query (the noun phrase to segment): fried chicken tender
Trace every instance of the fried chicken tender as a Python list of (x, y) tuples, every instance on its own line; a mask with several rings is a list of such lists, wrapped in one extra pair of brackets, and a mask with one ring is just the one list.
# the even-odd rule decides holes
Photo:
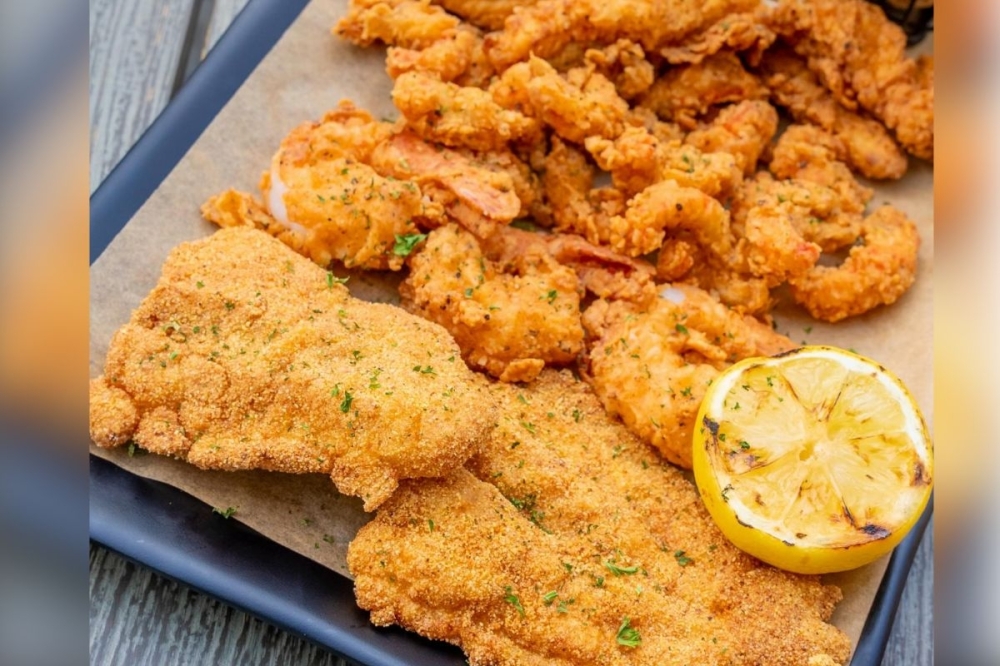
[(452, 334), (462, 351), (462, 358), (471, 366), (507, 382), (531, 382), (546, 364), (568, 364), (582, 349), (583, 332), (580, 320), (580, 284), (574, 272), (555, 261), (542, 245), (531, 246), (521, 255), (500, 259), (499, 252), (491, 253), (489, 245), (481, 246), (475, 236), (452, 223), (431, 231), (423, 247), (410, 258), (411, 273), (400, 286), (401, 305), (410, 312), (441, 324)]
[(728, 52), (719, 52), (703, 59), (696, 64), (673, 67), (655, 81), (646, 94), (637, 100), (639, 105), (650, 109), (663, 119), (676, 122), (688, 130), (696, 128), (698, 117), (707, 114), (713, 106), (746, 100), (767, 100), (768, 92), (758, 79), (747, 71), (735, 54)]
[(751, 176), (756, 170), (757, 162), (777, 131), (778, 116), (776, 110), (768, 102), (747, 100), (724, 108), (711, 122), (689, 133), (684, 142), (699, 149), (703, 153), (728, 153), (734, 157), (737, 167), (741, 169), (745, 176)]
[(480, 151), (505, 150), (511, 141), (534, 141), (540, 136), (540, 129), (537, 121), (516, 111), (502, 108), (494, 102), (489, 92), (470, 86), (461, 86), (441, 81), (427, 73), (414, 71), (402, 74), (396, 79), (392, 94), (394, 103), (406, 119), (409, 128), (426, 139), (452, 147), (465, 147)]
[(175, 248), (167, 259), (159, 283), (112, 339), (102, 375), (90, 382), (91, 437), (98, 446), (115, 447), (131, 441), (149, 451), (182, 459), (203, 469), (254, 470), (328, 474), (341, 492), (363, 498), (366, 511), (376, 508), (392, 494), (401, 479), (440, 476), (459, 465), (478, 447), (496, 414), (482, 381), (457, 360), (458, 348), (443, 329), (388, 305), (366, 303), (353, 298), (331, 275), (266, 234), (246, 228), (230, 228)]
[(907, 170), (907, 158), (881, 123), (844, 107), (825, 89), (803, 60), (787, 49), (777, 48), (765, 53), (760, 65), (761, 80), (770, 89), (772, 101), (787, 110), (797, 122), (808, 122), (830, 132), (844, 143), (846, 150), (843, 158), (851, 168), (870, 179), (899, 179)]
[(682, 44), (661, 49), (659, 53), (670, 64), (698, 64), (706, 58), (723, 50), (735, 52), (742, 52), (749, 63), (754, 67), (760, 61), (760, 57), (775, 41), (776, 35), (761, 22), (756, 14), (748, 12), (726, 16), (700, 33), (686, 38)]
[(747, 357), (773, 354), (794, 347), (791, 342), (754, 318), (741, 315), (721, 304), (707, 292), (687, 285), (673, 285), (666, 288), (662, 296), (646, 309), (637, 309), (630, 303), (597, 301), (584, 311), (583, 320), (588, 337), (588, 380), (610, 414), (619, 416), (630, 431), (659, 450), (667, 460), (684, 468), (691, 468), (691, 444), (696, 413), (707, 387), (720, 371), (732, 363)]
[(431, 5), (429, 0), (351, 0), (347, 14), (339, 20), (333, 30), (335, 34), (360, 46), (369, 46), (379, 41), (391, 46), (398, 46), (408, 49), (425, 49), (438, 41), (453, 36), (461, 21), (439, 7)]
[(543, 0), (531, 6), (518, 8), (505, 20), (503, 31), (487, 35), (485, 48), (489, 57), (499, 71), (528, 58), (530, 54), (547, 59), (559, 54), (569, 45), (575, 43), (607, 45), (621, 38), (633, 40), (649, 53), (674, 43), (732, 13), (752, 10), (759, 0), (724, 0), (708, 3), (689, 0)]
[(920, 240), (915, 224), (901, 212), (889, 206), (882, 206), (863, 221), (857, 243), (852, 247), (848, 256), (840, 266), (817, 266), (804, 275), (789, 281), (793, 298), (815, 318), (831, 322), (862, 314), (880, 305), (892, 304), (902, 296), (915, 281)]
[(887, 19), (881, 8), (864, 0), (782, 0), (777, 7), (763, 13), (765, 23), (788, 42), (799, 55), (806, 58), (809, 68), (816, 73), (838, 102), (850, 109), (863, 108), (885, 124), (908, 152), (923, 159), (933, 160), (933, 87), (916, 62), (905, 55), (906, 37), (901, 28)]
[[(374, 624), (398, 623), (429, 637), (461, 645), (471, 664), (504, 666), (554, 664), (561, 666), (590, 664), (678, 666), (691, 664), (804, 666), (821, 657), (840, 664), (849, 656), (849, 639), (827, 623), (841, 592), (816, 577), (796, 576), (768, 567), (733, 548), (708, 516), (692, 483), (606, 414), (588, 386), (564, 372), (545, 371), (531, 387), (493, 386), (505, 412), (486, 450), (447, 480), (409, 482), (359, 533), (347, 552), (359, 605), (369, 610)], [(635, 630), (636, 646), (623, 646), (624, 627)]]

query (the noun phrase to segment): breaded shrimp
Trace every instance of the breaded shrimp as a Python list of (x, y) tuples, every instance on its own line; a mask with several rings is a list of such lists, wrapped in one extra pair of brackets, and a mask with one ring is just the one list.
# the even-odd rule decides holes
[(684, 140), (686, 144), (696, 147), (703, 153), (729, 153), (735, 158), (736, 164), (746, 176), (752, 175), (756, 170), (758, 160), (776, 133), (778, 121), (777, 111), (766, 101), (742, 101), (724, 108), (712, 121), (689, 133)]
[(736, 55), (729, 52), (720, 52), (705, 58), (696, 64), (672, 67), (652, 85), (646, 94), (639, 99), (639, 105), (651, 109), (662, 119), (676, 122), (686, 129), (694, 129), (700, 116), (707, 114), (711, 108), (717, 105), (751, 99), (767, 99), (768, 91), (757, 79), (745, 69)]
[(777, 48), (765, 53), (760, 66), (761, 81), (769, 88), (773, 102), (787, 110), (796, 121), (814, 124), (830, 132), (843, 142), (846, 149), (842, 157), (852, 169), (866, 177), (876, 179), (899, 179), (907, 170), (907, 158), (881, 123), (842, 106), (822, 85), (803, 60), (787, 49)]
[(410, 259), (411, 273), (400, 286), (401, 304), (408, 311), (441, 324), (455, 337), (466, 363), (504, 381), (520, 382), (533, 380), (546, 364), (568, 364), (582, 349), (583, 330), (580, 321), (580, 284), (572, 269), (559, 265), (541, 245), (529, 246), (524, 253), (513, 257), (501, 257), (502, 249), (493, 255), (470, 233), (453, 224), (448, 224), (430, 232), (426, 242)]
[(767, 355), (793, 348), (791, 342), (755, 319), (740, 315), (721, 304), (708, 293), (693, 287), (674, 285), (665, 287), (662, 297), (645, 309), (638, 309), (629, 303), (597, 301), (584, 312), (583, 319), (588, 336), (588, 380), (609, 413), (620, 416), (629, 430), (658, 449), (669, 461), (686, 468), (691, 467), (691, 444), (696, 412), (707, 387), (720, 371), (732, 363), (750, 356)]
[(882, 206), (863, 221), (858, 239), (845, 261), (839, 266), (817, 266), (804, 275), (790, 280), (792, 297), (815, 318), (831, 322), (862, 314), (878, 306), (895, 303), (915, 281), (920, 240), (915, 224), (901, 212), (890, 206)]
[(426, 139), (452, 147), (463, 147), (483, 151), (506, 149), (510, 142), (523, 141), (532, 142), (540, 136), (539, 122), (519, 112), (503, 108), (493, 101), (490, 93), (479, 88), (444, 82), (425, 72), (411, 71), (401, 74), (396, 80), (392, 93), (393, 101), (406, 119), (409, 128)]

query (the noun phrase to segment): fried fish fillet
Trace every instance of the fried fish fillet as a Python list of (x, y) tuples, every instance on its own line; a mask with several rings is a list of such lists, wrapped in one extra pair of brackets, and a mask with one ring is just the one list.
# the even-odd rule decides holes
[(827, 622), (841, 592), (814, 577), (793, 575), (770, 567), (736, 550), (713, 524), (692, 483), (607, 415), (587, 385), (565, 372), (545, 371), (531, 387), (493, 386), (503, 408), (500, 422), (489, 442), (467, 467), (447, 479), (408, 481), (351, 543), (348, 558), (358, 601), (377, 625), (399, 624), (426, 636), (460, 645), (473, 665), (738, 665), (761, 664), (784, 666), (843, 662), (849, 654), (849, 639)]
[(261, 231), (240, 227), (220, 230), (210, 237), (178, 246), (165, 263), (160, 281), (111, 341), (103, 374), (90, 382), (90, 435), (98, 446), (113, 447), (132, 442), (147, 450), (181, 459), (205, 469), (236, 470), (252, 469), (328, 474), (341, 492), (363, 498), (366, 510), (374, 509), (389, 497), (403, 478), (444, 476), (472, 455), (492, 427), (496, 412), (483, 381), (464, 366), (457, 345), (443, 329), (392, 306), (358, 301), (330, 274)]

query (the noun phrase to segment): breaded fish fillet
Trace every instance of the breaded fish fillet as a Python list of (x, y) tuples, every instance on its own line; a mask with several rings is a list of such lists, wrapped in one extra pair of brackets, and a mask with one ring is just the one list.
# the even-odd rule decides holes
[(503, 408), (499, 427), (481, 453), (450, 479), (408, 481), (351, 543), (348, 558), (360, 607), (370, 610), (375, 625), (399, 624), (423, 635), (461, 645), (472, 665), (750, 665), (785, 666), (843, 662), (849, 654), (849, 639), (827, 621), (842, 593), (835, 587), (821, 584), (819, 578), (789, 574), (767, 566), (732, 547), (708, 516), (692, 483), (607, 415), (589, 388), (567, 372), (545, 371), (531, 387), (493, 386)]
[(180, 245), (168, 256), (159, 283), (111, 340), (103, 375), (90, 383), (90, 434), (97, 446), (112, 447), (132, 442), (147, 450), (185, 460), (201, 468), (228, 470), (263, 469), (289, 473), (328, 473), (341, 492), (363, 498), (367, 511), (386, 501), (401, 479), (446, 475), (476, 451), (496, 419), (494, 403), (484, 383), (463, 364), (458, 346), (443, 329), (392, 306), (358, 301), (332, 275), (261, 231), (241, 227), (221, 230), (206, 239)]

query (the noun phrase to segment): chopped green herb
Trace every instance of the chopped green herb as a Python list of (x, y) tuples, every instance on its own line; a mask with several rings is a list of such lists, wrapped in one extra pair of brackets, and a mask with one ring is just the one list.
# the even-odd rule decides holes
[(505, 593), (504, 601), (512, 605), (522, 617), (525, 616), (525, 611), (518, 596), (513, 594), (511, 586), (505, 586)]
[(604, 566), (616, 576), (629, 575), (633, 575), (639, 571), (639, 566), (622, 567), (609, 560), (604, 562)]
[(685, 551), (681, 550), (677, 550), (674, 554), (675, 559), (680, 566), (685, 567), (693, 563), (693, 559), (685, 555)]
[(226, 509), (222, 510), (218, 508), (213, 508), (213, 512), (221, 516), (225, 519), (228, 519), (237, 513), (237, 509), (233, 507), (227, 507)]
[(639, 631), (635, 628), (630, 626), (630, 617), (624, 616), (616, 637), (617, 643), (626, 647), (635, 648), (641, 644), (641, 637)]
[(202, 288), (205, 286), (203, 282), (199, 280), (196, 283), (197, 288), (201, 289)]
[(342, 413), (349, 413), (353, 400), (353, 394), (349, 390), (345, 390), (343, 399), (340, 405), (340, 409)]
[(395, 234), (395, 244), (393, 248), (393, 253), (397, 256), (408, 256), (414, 250), (415, 246), (426, 239), (427, 234), (409, 234), (405, 235)]
[(429, 531), (433, 533), (435, 529), (435, 525), (433, 520), (432, 519), (428, 519)]
[(739, 444), (742, 450), (747, 450), (750, 448), (750, 444), (745, 440), (741, 440)]
[(578, 409), (574, 409), (572, 413), (572, 417), (574, 421), (578, 423), (581, 421), (582, 417), (582, 412)]
[(550, 606), (554, 601), (558, 595), (558, 591), (551, 591), (543, 595), (543, 601), (546, 606)]
[(332, 288), (334, 284), (340, 284), (342, 285), (347, 283), (350, 277), (339, 278), (335, 276), (332, 272), (327, 272), (326, 279), (327, 284), (328, 288)]
[(675, 325), (675, 330), (680, 333), (686, 335), (688, 334), (688, 329), (683, 325), (679, 323)]

